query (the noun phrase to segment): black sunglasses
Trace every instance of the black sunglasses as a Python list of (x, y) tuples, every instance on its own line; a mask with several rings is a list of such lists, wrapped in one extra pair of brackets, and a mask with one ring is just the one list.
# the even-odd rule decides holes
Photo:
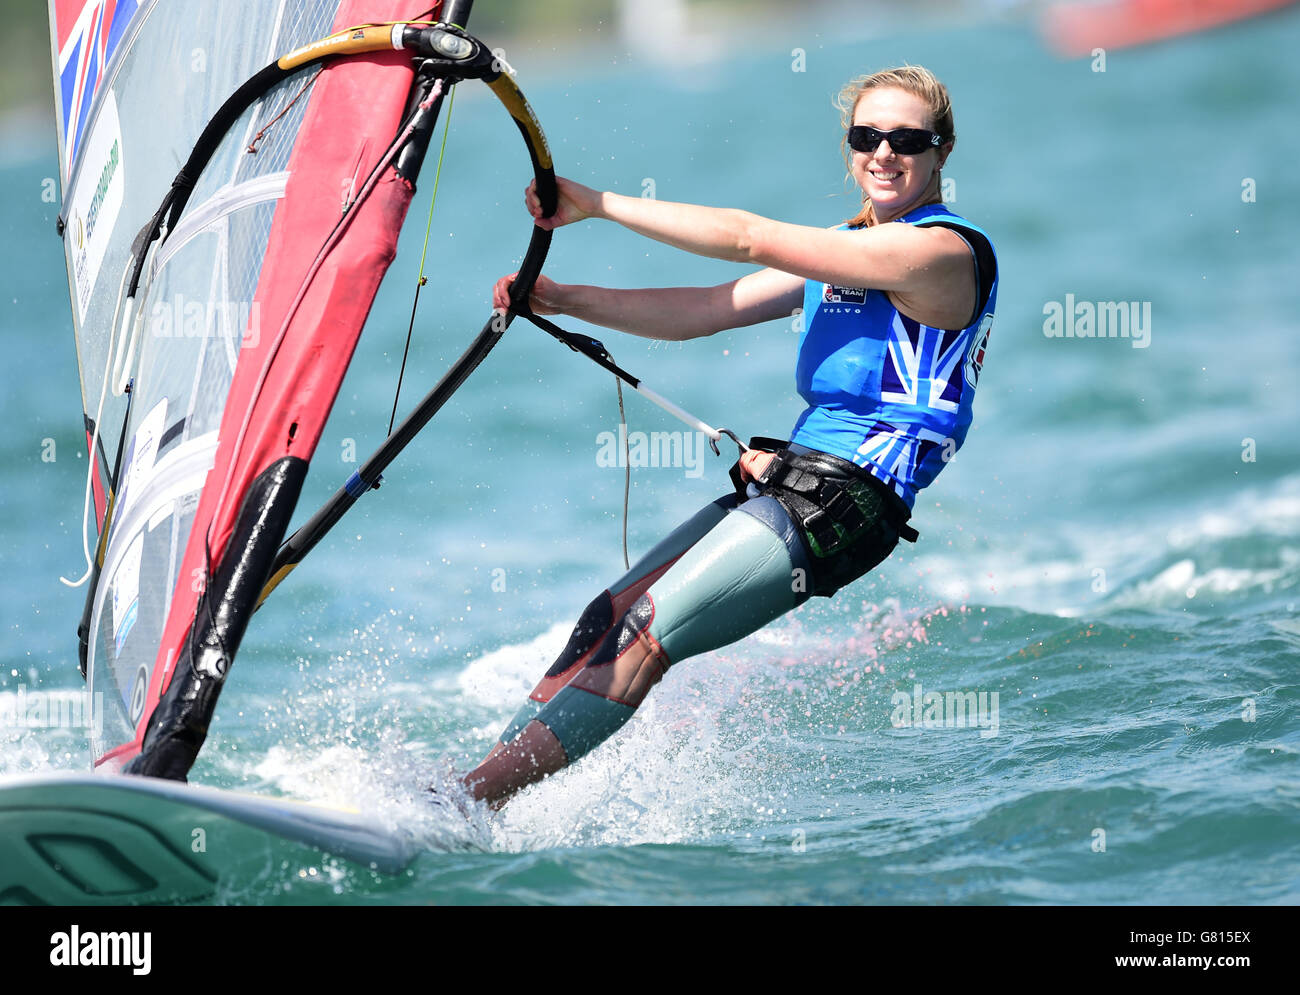
[(894, 152), (903, 155), (916, 155), (941, 145), (943, 141), (940, 135), (927, 130), (914, 128), (901, 128), (890, 131), (882, 131), (872, 127), (855, 125), (849, 128), (847, 138), (848, 144), (853, 150), (868, 154), (874, 152), (882, 141), (887, 141)]

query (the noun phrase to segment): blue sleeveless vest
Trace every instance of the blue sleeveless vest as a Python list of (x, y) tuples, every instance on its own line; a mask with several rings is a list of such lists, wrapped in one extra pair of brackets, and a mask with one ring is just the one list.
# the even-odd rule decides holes
[[(956, 331), (932, 328), (900, 314), (884, 292), (868, 288), (837, 287), (810, 280), (806, 282), (796, 376), (797, 390), (809, 405), (797, 422), (790, 442), (852, 461), (888, 484), (911, 507), (919, 490), (929, 484), (963, 443), (972, 419), (972, 402), (993, 319), (998, 283), (995, 270), (989, 297), (970, 326)], [(938, 204), (921, 206), (896, 220), (900, 223), (921, 224), (938, 220), (988, 236), (983, 230)]]

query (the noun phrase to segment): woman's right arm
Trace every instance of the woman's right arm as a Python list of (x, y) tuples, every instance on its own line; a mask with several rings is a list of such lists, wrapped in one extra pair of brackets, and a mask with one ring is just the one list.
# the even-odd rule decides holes
[[(676, 341), (711, 335), (720, 331), (789, 316), (802, 304), (804, 280), (770, 267), (718, 286), (639, 289), (616, 289), (592, 286), (559, 284), (539, 275), (529, 302), (536, 314), (567, 314), (598, 325), (649, 338)], [(494, 291), (494, 306), (506, 307), (513, 274), (498, 281)]]

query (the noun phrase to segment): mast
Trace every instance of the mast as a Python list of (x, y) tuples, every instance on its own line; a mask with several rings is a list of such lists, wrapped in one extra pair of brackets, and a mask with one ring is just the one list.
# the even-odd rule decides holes
[(468, 20), (473, 4), (473, 0), (447, 0), (443, 7), (441, 14), (441, 20), (458, 26), (462, 28), (468, 28)]

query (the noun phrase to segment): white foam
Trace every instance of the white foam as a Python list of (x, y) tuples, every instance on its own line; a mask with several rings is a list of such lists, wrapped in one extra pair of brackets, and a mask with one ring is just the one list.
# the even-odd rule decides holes
[(1273, 492), (1261, 494), (1254, 488), (1246, 489), (1226, 507), (1203, 511), (1188, 524), (1176, 524), (1166, 532), (1167, 542), (1173, 549), (1192, 548), (1207, 540), (1215, 540), (1261, 534), (1284, 538), (1300, 535), (1300, 475), (1294, 475), (1278, 481)]
[[(365, 813), (383, 825), (406, 833), (426, 848), (439, 851), (490, 848), (491, 840), (485, 806), (471, 805), (451, 771), (432, 772), (421, 751), (402, 741), (394, 730), (379, 743), (358, 747), (335, 745), (319, 751), (275, 745), (253, 769), (253, 773), (292, 798)], [(440, 798), (433, 797), (426, 790), (436, 784)]]
[[(1067, 616), (1094, 614), (1108, 606), (1127, 608), (1167, 603), (1172, 597), (1194, 597), (1199, 593), (1238, 593), (1256, 589), (1268, 592), (1295, 574), (1300, 562), (1300, 549), (1286, 541), (1300, 536), (1300, 475), (1292, 475), (1264, 488), (1246, 488), (1225, 505), (1190, 512), (1170, 522), (1168, 513), (1117, 518), (1103, 527), (1081, 521), (1064, 522), (1012, 544), (962, 543), (959, 551), (919, 552), (910, 561), (927, 592), (946, 602), (1012, 604), (1025, 609)], [(1197, 565), (1207, 547), (1215, 547), (1217, 556), (1231, 556), (1231, 541), (1256, 536), (1275, 538), (1275, 563), (1251, 567), (1222, 563)], [(1169, 554), (1182, 554), (1176, 562), (1167, 564)]]
[(1192, 599), (1203, 593), (1216, 594), (1234, 594), (1255, 589), (1270, 593), (1274, 587), (1295, 571), (1286, 567), (1256, 569), (1217, 567), (1198, 572), (1195, 560), (1187, 557), (1171, 565), (1149, 580), (1140, 581), (1130, 589), (1119, 592), (1112, 600), (1114, 604), (1122, 606), (1143, 606)]
[(492, 828), (497, 847), (508, 850), (531, 850), (562, 846), (630, 845), (679, 842), (714, 834), (745, 809), (754, 786), (722, 741), (724, 723), (736, 723), (736, 696), (746, 682), (741, 668), (723, 663), (710, 654), (683, 663), (680, 672), (670, 672), (622, 730), (571, 767), (516, 797), (498, 816)]
[(492, 708), (514, 710), (532, 690), (562, 650), (572, 629), (572, 623), (557, 623), (544, 633), (529, 641), (506, 645), (478, 657), (454, 678), (456, 689), (473, 703)]

